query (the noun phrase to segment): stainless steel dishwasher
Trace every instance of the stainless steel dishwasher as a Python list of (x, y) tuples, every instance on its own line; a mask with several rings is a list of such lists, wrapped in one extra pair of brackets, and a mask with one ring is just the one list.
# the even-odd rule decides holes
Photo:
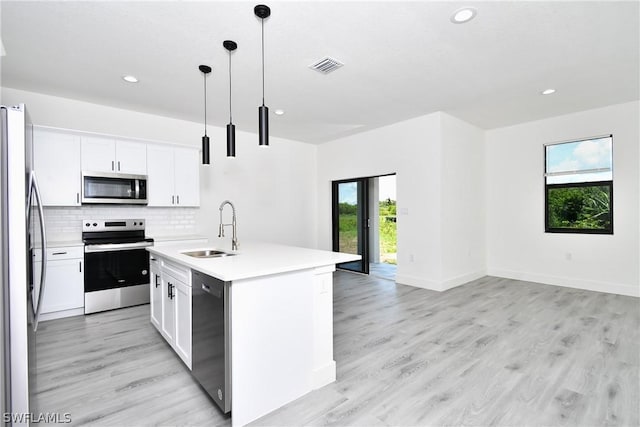
[(229, 282), (225, 282), (192, 269), (192, 374), (200, 384), (225, 414), (231, 411), (230, 335), (229, 292)]

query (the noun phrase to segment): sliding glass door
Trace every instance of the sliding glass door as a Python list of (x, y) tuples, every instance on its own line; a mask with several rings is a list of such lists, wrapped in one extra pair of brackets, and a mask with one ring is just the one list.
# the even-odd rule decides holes
[(362, 255), (362, 260), (340, 264), (336, 267), (348, 270), (369, 274), (368, 233), (369, 220), (368, 214), (368, 178), (355, 179), (333, 182), (333, 251)]

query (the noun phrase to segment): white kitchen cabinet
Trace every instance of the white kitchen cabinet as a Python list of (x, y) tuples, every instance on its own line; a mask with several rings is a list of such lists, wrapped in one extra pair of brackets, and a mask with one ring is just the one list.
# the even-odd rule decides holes
[(199, 206), (199, 153), (197, 149), (177, 148), (174, 151), (175, 167), (174, 176), (176, 199), (177, 206)]
[(175, 339), (175, 301), (174, 297), (175, 291), (174, 289), (176, 280), (170, 276), (165, 274), (161, 274), (162, 300), (162, 329), (161, 331), (166, 340), (174, 347)]
[(122, 140), (116, 140), (116, 172), (140, 175), (147, 175), (147, 161), (146, 154), (147, 144), (142, 142)]
[(35, 127), (34, 132), (34, 167), (41, 192), (43, 206), (79, 206), (81, 190), (81, 159), (80, 136), (72, 133)]
[[(83, 246), (79, 245), (71, 247), (59, 247), (47, 248), (46, 252), (47, 264), (41, 311), (41, 320), (46, 320), (82, 314), (84, 310), (84, 279), (83, 275), (84, 263), (84, 257)], [(35, 270), (40, 271), (42, 264), (40, 252), (35, 252)]]
[[(152, 255), (151, 268), (151, 322), (161, 334), (187, 366), (191, 369), (192, 365), (192, 303), (191, 280), (191, 270), (177, 265), (165, 259)], [(155, 285), (160, 282), (160, 286)]]
[(112, 137), (92, 135), (90, 136), (82, 136), (82, 148), (81, 163), (83, 171), (95, 172), (120, 173), (144, 175), (147, 173), (146, 143), (141, 142), (116, 139)]
[(149, 144), (147, 148), (148, 198), (148, 206), (181, 207), (192, 207), (199, 206), (199, 172), (198, 149), (174, 147), (156, 144)]
[(174, 348), (176, 352), (191, 370), (192, 365), (191, 360), (192, 336), (192, 288), (183, 283), (178, 280), (175, 284), (174, 294), (175, 314), (175, 343)]
[(150, 276), (151, 280), (150, 284), (150, 303), (151, 323), (159, 330), (161, 330), (162, 314), (162, 298), (163, 294), (162, 289), (160, 265), (159, 266), (160, 261), (152, 255), (150, 257)]

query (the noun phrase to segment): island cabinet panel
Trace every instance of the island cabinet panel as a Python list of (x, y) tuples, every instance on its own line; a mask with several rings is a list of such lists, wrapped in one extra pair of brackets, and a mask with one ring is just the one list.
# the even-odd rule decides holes
[(313, 318), (311, 314), (314, 308), (313, 281), (312, 269), (263, 277), (234, 281), (230, 286), (232, 354), (232, 426), (242, 426), (282, 406), (312, 390), (313, 350)]
[(151, 323), (161, 332), (162, 312), (162, 296), (163, 296), (159, 260), (155, 256), (150, 256), (150, 270), (151, 276), (150, 289), (150, 301)]
[(150, 300), (151, 306), (150, 321), (161, 334), (187, 366), (190, 370), (192, 366), (192, 297), (190, 275), (190, 269), (178, 265), (156, 255), (150, 255), (150, 262), (151, 279), (150, 288)]
[(163, 274), (161, 279), (163, 296), (162, 301), (162, 333), (166, 340), (173, 346), (175, 341), (175, 308), (174, 289), (176, 280), (170, 276)]
[(176, 352), (188, 367), (192, 369), (192, 350), (192, 298), (191, 287), (181, 282), (176, 282), (175, 295), (175, 343), (174, 348)]
[(314, 389), (322, 387), (336, 380), (336, 363), (333, 357), (333, 273), (335, 270), (335, 265), (328, 266), (314, 269), (314, 307), (313, 311), (314, 315), (313, 335), (314, 339), (313, 346), (313, 369), (312, 384)]

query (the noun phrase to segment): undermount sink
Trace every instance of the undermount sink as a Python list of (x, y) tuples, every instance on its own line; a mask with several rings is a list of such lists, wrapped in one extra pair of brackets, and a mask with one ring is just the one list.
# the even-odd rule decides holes
[(182, 252), (182, 254), (193, 257), (198, 258), (211, 258), (220, 257), (233, 256), (237, 254), (216, 250), (208, 249), (206, 250), (202, 250)]

